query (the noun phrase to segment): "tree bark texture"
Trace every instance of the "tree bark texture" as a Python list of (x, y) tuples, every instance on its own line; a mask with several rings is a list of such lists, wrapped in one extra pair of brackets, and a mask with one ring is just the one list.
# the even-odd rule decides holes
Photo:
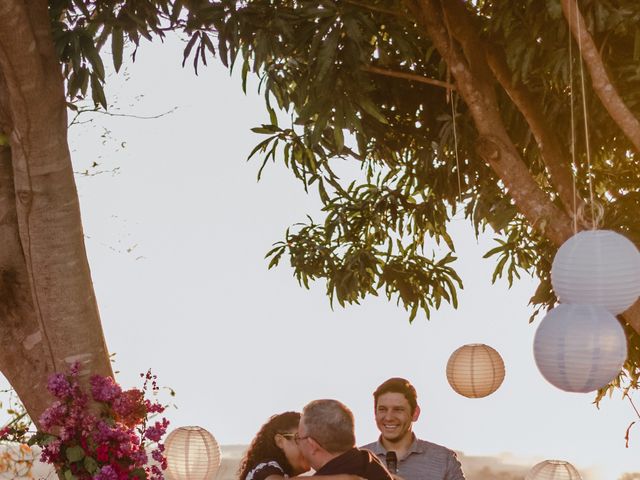
[[(478, 30), (473, 18), (461, 2), (454, 1), (443, 4), (443, 11), (447, 28), (452, 32), (454, 37), (460, 42), (463, 51), (473, 70), (473, 64), (477, 64), (476, 71), (480, 68), (484, 71), (484, 63), (488, 66), (493, 76), (511, 99), (513, 103), (520, 112), (529, 126), (538, 146), (551, 184), (554, 188), (567, 214), (573, 218), (574, 213), (583, 201), (574, 195), (573, 181), (570, 167), (566, 161), (567, 157), (554, 131), (550, 129), (536, 100), (524, 85), (513, 83), (513, 75), (507, 64), (502, 51), (485, 43), (478, 34)], [(485, 79), (489, 74), (485, 71), (484, 75)]]
[(640, 153), (640, 122), (624, 103), (610, 79), (596, 45), (588, 30), (583, 17), (575, 0), (561, 0), (563, 12), (573, 36), (580, 47), (582, 58), (589, 71), (593, 88), (608, 113), (635, 147), (636, 152)]
[(522, 85), (515, 85), (512, 80), (512, 74), (500, 52), (488, 48), (487, 53), (488, 64), (497, 80), (527, 121), (538, 146), (551, 183), (556, 190), (566, 212), (573, 217), (578, 210), (584, 203), (574, 192), (572, 173), (568, 163), (566, 162), (567, 154), (563, 149), (559, 140), (553, 131), (549, 129), (543, 114), (536, 101), (527, 89)]
[(2, 204), (2, 234), (11, 248), (0, 258), (6, 292), (0, 299), (4, 313), (0, 318), (0, 369), (15, 388), (33, 420), (38, 422), (38, 418), (50, 401), (45, 385), (48, 375), (55, 371), (65, 371), (72, 362), (80, 362), (82, 374), (113, 375), (103, 335), (85, 249), (78, 199), (67, 141), (67, 121), (63, 79), (51, 36), (47, 1), (2, 0), (0, 7), (0, 125), (8, 135), (10, 147), (2, 149)]

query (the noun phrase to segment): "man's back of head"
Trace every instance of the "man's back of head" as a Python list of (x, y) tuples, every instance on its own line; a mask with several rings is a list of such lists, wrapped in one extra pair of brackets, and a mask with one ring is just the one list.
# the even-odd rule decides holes
[(306, 435), (313, 438), (321, 447), (331, 454), (340, 454), (349, 450), (355, 446), (354, 417), (350, 409), (345, 405), (337, 400), (329, 399), (319, 399), (311, 402), (304, 407), (301, 422), (306, 430)]
[(337, 400), (327, 399), (313, 401), (306, 405), (303, 410), (298, 430), (297, 441), (299, 449), (318, 475), (326, 475), (349, 474), (358, 476), (368, 480), (392, 480), (391, 476), (381, 463), (371, 452), (355, 448), (354, 418), (350, 409)]

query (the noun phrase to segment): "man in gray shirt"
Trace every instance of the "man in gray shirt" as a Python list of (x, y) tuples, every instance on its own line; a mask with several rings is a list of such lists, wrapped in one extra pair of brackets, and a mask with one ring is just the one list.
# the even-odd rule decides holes
[(381, 434), (377, 442), (370, 443), (361, 447), (371, 451), (387, 465), (395, 480), (465, 480), (460, 463), (454, 451), (442, 446), (417, 438), (412, 431), (412, 425), (419, 417), (420, 409), (417, 403), (417, 392), (410, 382), (402, 378), (391, 378), (380, 385), (374, 393), (374, 407), (376, 424)]

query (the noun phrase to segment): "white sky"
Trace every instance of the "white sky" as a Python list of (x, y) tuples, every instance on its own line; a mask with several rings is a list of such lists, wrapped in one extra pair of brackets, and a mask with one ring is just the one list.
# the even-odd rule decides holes
[[(471, 455), (511, 453), (532, 464), (546, 458), (565, 459), (580, 467), (599, 467), (603, 479), (615, 479), (621, 472), (640, 470), (640, 426), (631, 429), (631, 448), (625, 449), (624, 434), (635, 413), (620, 396), (604, 401), (599, 411), (592, 405), (593, 395), (565, 394), (546, 383), (535, 367), (531, 346), (536, 325), (529, 325), (527, 303), (536, 283), (526, 278), (509, 291), (504, 282), (490, 286), (494, 263), (481, 257), (493, 245), (489, 234), (478, 243), (464, 220), (453, 224), (458, 256), (457, 268), (465, 284), (458, 311), (447, 307), (433, 313), (430, 322), (421, 315), (409, 326), (407, 312), (382, 298), (331, 311), (322, 283), (308, 291), (298, 286), (287, 263), (268, 272), (263, 258), (273, 242), (283, 238), (285, 228), (317, 211), (317, 199), (305, 195), (301, 184), (280, 164), (267, 166), (262, 182), (255, 182), (259, 161), (245, 162), (246, 156), (261, 137), (248, 130), (266, 120), (262, 99), (253, 90), (245, 97), (238, 81), (216, 62), (195, 77), (191, 68), (180, 69), (182, 45), (169, 39), (164, 45), (143, 46), (128, 73), (109, 80), (107, 93), (121, 113), (153, 115), (178, 107), (174, 113), (152, 121), (98, 116), (93, 124), (72, 128), (70, 141), (78, 171), (97, 160), (99, 171), (119, 167), (118, 173), (78, 178), (89, 257), (109, 349), (116, 353), (118, 378), (126, 386), (139, 385), (137, 374), (151, 367), (161, 383), (176, 389), (178, 409), (166, 412), (174, 427), (195, 424), (210, 430), (221, 444), (248, 443), (261, 424), (273, 413), (300, 409), (313, 398), (338, 398), (355, 412), (358, 443), (367, 443), (378, 436), (372, 416), (372, 390), (389, 376), (404, 376), (416, 385), (423, 413), (414, 428), (419, 436)], [(502, 353), (508, 373), (499, 391), (485, 399), (468, 400), (451, 391), (444, 372), (448, 357), (460, 344), (485, 342)], [(102, 145), (103, 126), (112, 132)]]

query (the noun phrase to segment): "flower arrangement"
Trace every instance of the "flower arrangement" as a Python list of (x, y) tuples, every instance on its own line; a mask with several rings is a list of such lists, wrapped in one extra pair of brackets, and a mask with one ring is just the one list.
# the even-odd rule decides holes
[[(30, 443), (42, 446), (41, 460), (53, 465), (60, 476), (66, 480), (123, 480), (136, 479), (159, 480), (164, 478), (162, 472), (167, 466), (162, 440), (169, 423), (164, 417), (152, 422), (154, 416), (163, 412), (165, 407), (146, 398), (149, 389), (155, 394), (158, 389), (155, 376), (149, 371), (141, 376), (144, 380), (142, 389), (123, 390), (112, 377), (94, 376), (90, 378), (90, 395), (84, 392), (79, 380), (79, 364), (73, 364), (69, 374), (57, 373), (50, 376), (47, 387), (56, 400), (40, 417), (41, 430), (31, 438)], [(147, 451), (152, 455), (150, 460)]]

